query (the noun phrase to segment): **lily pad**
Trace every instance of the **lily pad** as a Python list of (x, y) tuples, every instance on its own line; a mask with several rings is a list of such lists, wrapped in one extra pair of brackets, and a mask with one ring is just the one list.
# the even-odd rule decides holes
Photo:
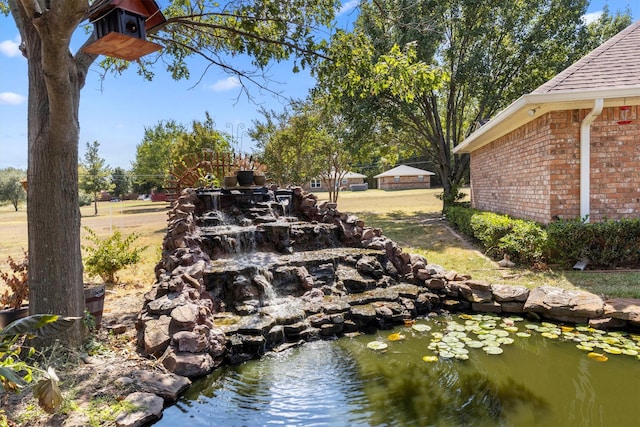
[(484, 352), (490, 355), (498, 355), (503, 353), (503, 349), (499, 348), (501, 347), (493, 346), (487, 346), (483, 347), (483, 349)]
[(580, 350), (592, 352), (594, 347), (582, 344), (578, 344), (577, 346), (576, 344), (576, 348), (580, 349)]
[(514, 343), (514, 339), (510, 337), (498, 337), (496, 341), (496, 342), (500, 344), (509, 345)]
[(626, 355), (632, 356), (636, 356), (640, 353), (636, 350), (635, 350), (624, 348), (626, 349), (622, 349), (622, 353)]
[(439, 354), (440, 357), (446, 359), (455, 357), (455, 355), (453, 352), (447, 351), (441, 351)]
[(386, 343), (379, 341), (375, 340), (377, 341), (372, 341), (367, 344), (367, 346), (369, 349), (376, 350), (378, 351), (387, 349), (388, 345)]
[(466, 342), (466, 346), (472, 348), (481, 348), (485, 346), (485, 343), (478, 341), (473, 340), (471, 341)]
[(467, 360), (469, 359), (469, 355), (467, 354), (455, 354), (455, 356), (454, 357), (459, 360)]
[(541, 333), (541, 336), (551, 339), (557, 339), (559, 336), (557, 334), (550, 332), (545, 332)]
[(388, 338), (391, 341), (398, 341), (403, 340), (407, 337), (406, 336), (398, 333), (393, 333), (389, 335)]
[(588, 357), (596, 361), (603, 362), (607, 361), (608, 359), (609, 358), (605, 355), (600, 353), (590, 352), (592, 353), (588, 353)]
[(531, 337), (531, 334), (527, 332), (517, 332), (516, 335), (517, 336), (521, 338), (526, 338)]
[(439, 358), (437, 357), (439, 356), (425, 356), (421, 359), (425, 362), (430, 363), (437, 362)]
[(412, 329), (418, 332), (426, 332), (431, 330), (431, 328), (429, 325), (423, 324), (413, 324), (412, 327)]
[(509, 336), (509, 332), (505, 330), (499, 329), (495, 329), (492, 333), (498, 337), (507, 337)]
[(506, 331), (514, 333), (514, 332), (518, 332), (518, 327), (514, 326), (505, 326), (503, 329)]
[(605, 351), (605, 352), (618, 355), (618, 354), (622, 354), (622, 350), (618, 348), (614, 347), (610, 347), (602, 349)]

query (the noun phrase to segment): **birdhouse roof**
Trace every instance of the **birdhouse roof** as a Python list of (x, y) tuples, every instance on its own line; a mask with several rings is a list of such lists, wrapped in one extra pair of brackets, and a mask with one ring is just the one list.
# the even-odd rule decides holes
[(117, 8), (125, 10), (129, 12), (134, 13), (145, 18), (145, 30), (148, 31), (157, 26), (167, 21), (162, 14), (158, 5), (155, 0), (96, 0), (90, 6), (88, 14), (88, 19), (92, 22), (102, 17), (113, 9)]

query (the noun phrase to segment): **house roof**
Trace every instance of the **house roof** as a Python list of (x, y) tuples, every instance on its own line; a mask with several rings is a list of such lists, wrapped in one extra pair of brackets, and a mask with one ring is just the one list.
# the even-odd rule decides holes
[(416, 168), (406, 165), (399, 165), (387, 171), (377, 175), (373, 178), (389, 177), (400, 176), (413, 176), (436, 175), (432, 172)]
[(362, 174), (354, 172), (348, 172), (344, 175), (343, 179), (352, 179), (363, 178), (361, 179), (367, 178), (367, 175)]
[(632, 24), (544, 84), (531, 93), (551, 93), (561, 91), (640, 86), (640, 55), (638, 49), (640, 45), (640, 20)]
[(596, 99), (604, 99), (604, 107), (616, 107), (624, 105), (640, 105), (640, 29), (640, 22), (638, 20), (544, 84), (528, 94), (522, 96), (473, 133), (454, 149), (454, 153), (469, 153), (481, 147), (550, 111), (574, 109), (592, 109)]

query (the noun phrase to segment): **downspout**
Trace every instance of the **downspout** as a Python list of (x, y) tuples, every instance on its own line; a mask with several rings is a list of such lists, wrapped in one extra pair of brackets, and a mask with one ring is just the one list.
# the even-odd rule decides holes
[(587, 222), (589, 221), (590, 209), (590, 135), (591, 123), (601, 114), (603, 107), (603, 99), (599, 98), (595, 100), (593, 109), (590, 112), (582, 121), (580, 129), (580, 217)]

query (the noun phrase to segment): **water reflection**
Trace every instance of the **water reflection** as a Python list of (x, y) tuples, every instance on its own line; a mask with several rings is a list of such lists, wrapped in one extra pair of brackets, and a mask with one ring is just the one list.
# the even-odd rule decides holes
[(270, 425), (303, 426), (368, 426), (367, 398), (362, 391), (354, 361), (349, 358), (346, 353), (332, 342), (320, 341), (307, 344), (301, 349), (266, 357), (260, 361), (251, 361), (239, 366), (219, 370), (205, 379), (196, 382), (178, 404), (166, 410), (162, 420), (155, 425), (173, 426), (183, 421), (187, 413), (193, 426), (265, 426)]
[[(196, 383), (176, 406), (168, 408), (158, 426), (172, 426), (187, 421), (194, 426), (382, 426), (386, 427), (417, 426), (457, 427), (514, 426), (612, 427), (637, 425), (637, 410), (640, 405), (640, 395), (637, 391), (637, 380), (640, 376), (640, 361), (633, 357), (611, 355), (609, 362), (601, 363), (590, 359), (572, 343), (535, 336), (517, 339), (498, 356), (488, 355), (479, 349), (470, 351), (469, 360), (442, 359), (434, 363), (425, 363), (421, 358), (428, 353), (429, 333), (418, 333), (409, 328), (398, 328), (407, 338), (394, 343), (387, 339), (391, 331), (382, 331), (372, 335), (309, 343), (292, 351), (220, 370)], [(366, 347), (374, 339), (388, 342), (387, 351), (380, 353)], [(443, 325), (434, 320), (429, 322), (434, 331)]]

